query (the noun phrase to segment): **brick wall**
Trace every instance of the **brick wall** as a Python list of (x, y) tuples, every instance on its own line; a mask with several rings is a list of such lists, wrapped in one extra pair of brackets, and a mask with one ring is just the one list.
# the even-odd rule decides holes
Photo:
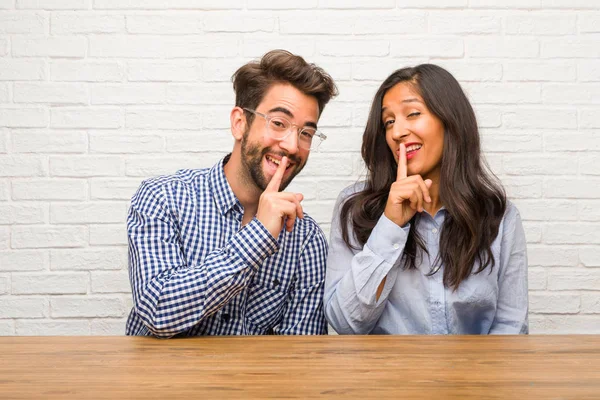
[(329, 137), (319, 153), (312, 154), (306, 170), (290, 187), (305, 194), (304, 208), (328, 230), (333, 204), (338, 192), (361, 174), (360, 141), (370, 102), (379, 83), (395, 68), (431, 61), (449, 69), (466, 88), (477, 111), (487, 159), (523, 215), (529, 245), (531, 333), (600, 333), (600, 2), (594, 0), (149, 0), (0, 0), (0, 335), (121, 334), (131, 302), (127, 277), (125, 220), (128, 201), (143, 178), (184, 168), (209, 167), (232, 148), (228, 114), (234, 99), (229, 77), (237, 67), (273, 48), (287, 48), (324, 67), (336, 79), (342, 94), (328, 106), (319, 124)]

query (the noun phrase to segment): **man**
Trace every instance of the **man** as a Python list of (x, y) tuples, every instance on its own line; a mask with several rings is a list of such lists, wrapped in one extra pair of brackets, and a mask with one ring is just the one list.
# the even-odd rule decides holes
[(266, 53), (261, 60), (243, 65), (232, 77), (237, 102), (230, 114), (231, 129), (235, 142), (232, 153), (210, 169), (183, 170), (174, 175), (145, 180), (133, 198), (128, 217), (129, 269), (134, 305), (127, 322), (127, 335), (151, 335), (159, 337), (211, 335), (296, 334), (325, 334), (327, 330), (322, 305), (327, 245), (324, 235), (313, 219), (304, 213), (301, 204), (302, 194), (282, 191), (303, 168), (310, 153), (325, 137), (317, 128), (317, 122), (326, 104), (338, 92), (332, 78), (321, 69), (286, 51), (278, 50)]

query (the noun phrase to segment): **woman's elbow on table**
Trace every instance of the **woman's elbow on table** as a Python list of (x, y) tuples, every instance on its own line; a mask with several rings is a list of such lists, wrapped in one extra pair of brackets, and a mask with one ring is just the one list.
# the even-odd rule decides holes
[(331, 327), (340, 335), (362, 335), (369, 334), (373, 328), (374, 324), (365, 314), (359, 311), (355, 307), (352, 309), (340, 305), (339, 301), (335, 294), (331, 296), (325, 302), (324, 307), (326, 319)]

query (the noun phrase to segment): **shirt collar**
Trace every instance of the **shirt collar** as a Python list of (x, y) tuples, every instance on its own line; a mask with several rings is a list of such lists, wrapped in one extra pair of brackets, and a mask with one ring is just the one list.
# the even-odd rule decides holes
[(433, 216), (426, 211), (425, 209), (422, 214), (429, 216), (430, 218), (435, 220), (438, 216), (445, 216), (447, 213), (448, 212), (444, 205), (436, 212), (437, 213)]
[(224, 166), (230, 158), (231, 154), (228, 154), (210, 169), (209, 176), (209, 184), (215, 203), (220, 211), (221, 214), (224, 215), (237, 205), (241, 211), (241, 205), (228, 182), (224, 172)]

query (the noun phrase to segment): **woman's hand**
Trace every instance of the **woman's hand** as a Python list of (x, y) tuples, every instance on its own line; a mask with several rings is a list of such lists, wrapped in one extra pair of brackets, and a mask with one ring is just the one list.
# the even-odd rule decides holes
[(398, 167), (397, 179), (391, 186), (384, 212), (386, 217), (401, 227), (407, 224), (417, 212), (423, 212), (423, 208), (424, 202), (431, 203), (431, 198), (429, 192), (432, 182), (429, 178), (425, 180), (419, 175), (415, 175), (407, 176), (407, 168), (406, 149), (405, 145), (401, 143)]

